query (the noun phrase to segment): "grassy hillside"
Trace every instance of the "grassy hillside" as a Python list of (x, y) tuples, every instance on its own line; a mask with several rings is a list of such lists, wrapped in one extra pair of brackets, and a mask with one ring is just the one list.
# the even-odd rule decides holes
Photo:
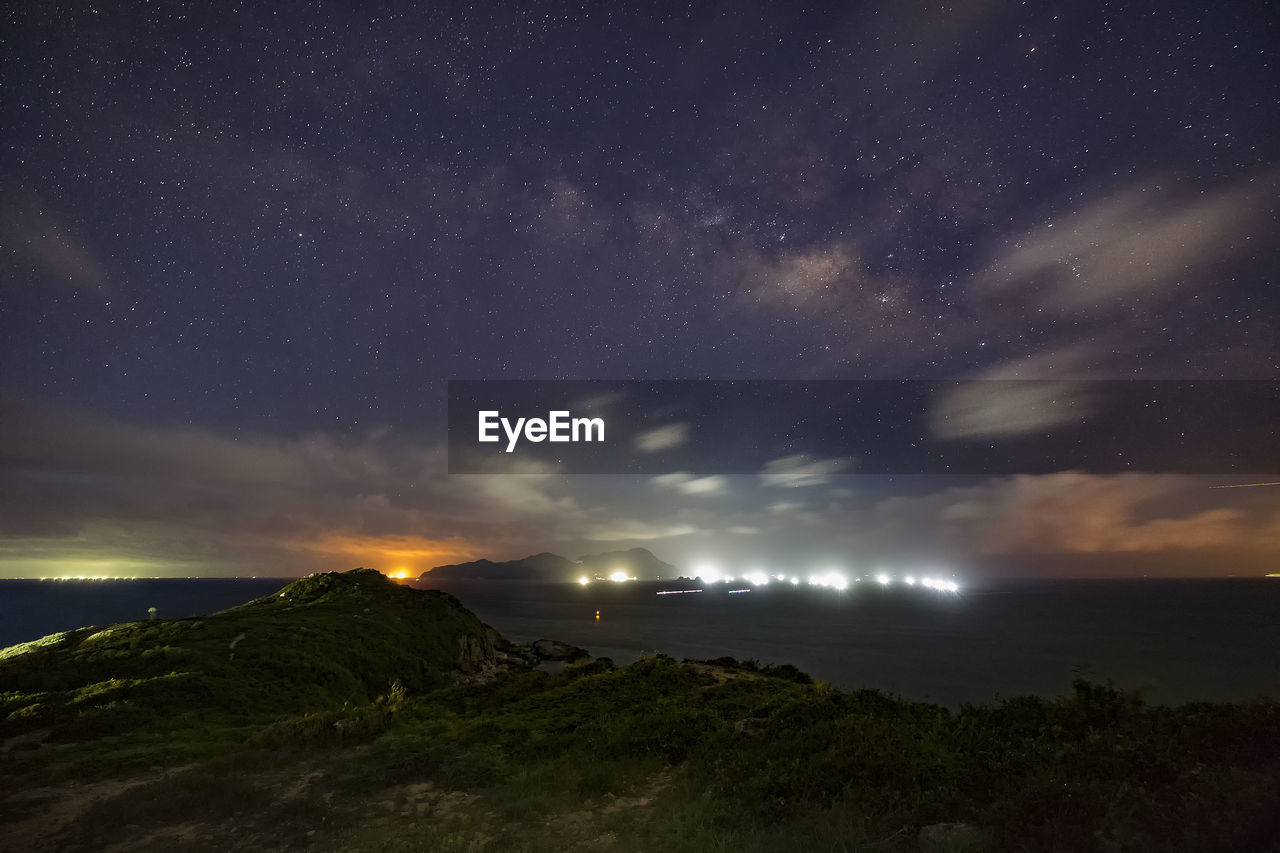
[(0, 651), (0, 737), (51, 725), (53, 739), (79, 739), (148, 724), (167, 726), (208, 719), (229, 723), (370, 702), (396, 684), (418, 693), (450, 683), (463, 665), (463, 651), (485, 645), (485, 627), (448, 594), (403, 588), (372, 569), (316, 575), (289, 584), (281, 592), (208, 617), (146, 621), (72, 631)]
[(209, 618), (119, 626), (103, 637), (80, 631), (0, 660), (6, 739), (0, 765), (0, 836), (16, 849), (486, 851), (911, 851), (920, 850), (1207, 851), (1275, 849), (1280, 833), (1280, 710), (1275, 703), (1147, 707), (1135, 696), (1084, 681), (1061, 700), (1022, 699), (957, 712), (865, 691), (834, 691), (790, 667), (764, 668), (738, 661), (680, 662), (658, 655), (619, 669), (604, 659), (579, 663), (554, 674), (524, 669), (486, 680), (465, 677), (486, 634), (476, 618), (447, 596), (395, 586), (368, 572), (311, 577), (276, 595)]

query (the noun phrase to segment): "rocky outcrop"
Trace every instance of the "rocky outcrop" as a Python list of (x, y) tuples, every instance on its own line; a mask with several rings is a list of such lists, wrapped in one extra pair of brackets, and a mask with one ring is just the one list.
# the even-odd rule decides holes
[(471, 677), (487, 675), (497, 668), (498, 662), (495, 650), (487, 637), (483, 638), (468, 634), (458, 636), (459, 652), (459, 666), (465, 675)]
[(532, 669), (549, 662), (571, 662), (591, 659), (589, 651), (557, 640), (541, 639), (528, 644), (512, 644), (490, 626), (486, 625), (484, 638), (467, 635), (459, 638), (459, 663), (466, 677), (471, 680), (486, 681), (509, 671)]
[(560, 641), (545, 639), (540, 639), (531, 644), (530, 648), (533, 653), (541, 661), (562, 661), (569, 662), (589, 658), (590, 654), (585, 650)]

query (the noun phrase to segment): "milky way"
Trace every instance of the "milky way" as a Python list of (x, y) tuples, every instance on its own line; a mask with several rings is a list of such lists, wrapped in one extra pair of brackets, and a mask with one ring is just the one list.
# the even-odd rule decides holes
[(966, 4), (574, 5), (314, 4), (290, 9), (263, 4), (10, 5), (0, 35), (0, 386), (6, 411), (0, 425), (0, 574), (95, 560), (176, 573), (407, 562), (418, 568), (470, 556), (643, 543), (680, 560), (717, 551), (775, 554), (814, 541), (820, 555), (896, 553), (906, 540), (931, 555), (1114, 554), (1241, 547), (1272, 554), (1280, 539), (1275, 490), (1206, 491), (1207, 480), (1070, 474), (919, 484), (828, 474), (797, 488), (746, 477), (588, 480), (539, 469), (518, 478), (446, 478), (443, 460), (444, 380), (463, 378), (1074, 378), (1276, 379), (1280, 364), (1277, 214), (1280, 180), (1275, 18), (1264, 7), (1175, 4)]

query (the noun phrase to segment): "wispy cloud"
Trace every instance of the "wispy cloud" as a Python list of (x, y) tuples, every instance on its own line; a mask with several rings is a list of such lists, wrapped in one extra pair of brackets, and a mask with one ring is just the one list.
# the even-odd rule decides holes
[(674, 448), (687, 443), (689, 436), (689, 424), (681, 422), (669, 424), (641, 433), (635, 437), (634, 444), (638, 450), (648, 453), (654, 453)]
[(818, 459), (807, 454), (796, 454), (767, 462), (760, 476), (761, 482), (766, 486), (793, 488), (821, 485), (829, 482), (834, 475), (846, 471), (852, 467), (852, 460), (847, 458)]
[(107, 282), (107, 266), (83, 236), (40, 204), (33, 201), (25, 205), (7, 204), (0, 208), (0, 248), (19, 272), (24, 268), (28, 275), (15, 275), (16, 270), (0, 277), (14, 287), (23, 283), (50, 284), (93, 291), (103, 290)]
[(660, 488), (678, 491), (687, 495), (715, 495), (724, 494), (728, 489), (728, 481), (726, 477), (719, 475), (711, 475), (703, 477), (696, 477), (686, 472), (674, 472), (653, 477), (652, 482)]
[(1266, 169), (1209, 193), (1181, 197), (1162, 187), (1162, 181), (1146, 181), (1121, 189), (1058, 220), (1048, 222), (1015, 242), (975, 278), (979, 287), (992, 292), (1021, 291), (1045, 308), (1106, 310), (1120, 302), (1151, 302), (1165, 298), (1171, 290), (1218, 260), (1248, 251), (1252, 237), (1276, 227), (1267, 221), (1268, 210), (1280, 188), (1280, 173)]

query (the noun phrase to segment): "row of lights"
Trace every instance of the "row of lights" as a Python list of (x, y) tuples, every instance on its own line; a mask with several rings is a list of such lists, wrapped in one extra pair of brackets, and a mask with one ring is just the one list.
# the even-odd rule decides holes
[[(611, 582), (620, 583), (639, 580), (637, 577), (629, 575), (624, 571), (615, 571), (606, 579)], [(587, 576), (580, 576), (577, 582), (581, 585), (587, 585), (593, 580)]]
[[(833, 570), (810, 574), (807, 581), (808, 585), (844, 591), (850, 587), (850, 580), (846, 574)], [(920, 585), (938, 591), (958, 593), (959, 585), (953, 581), (929, 576), (918, 578), (912, 575), (905, 575), (901, 581), (908, 586)], [(771, 576), (759, 570), (746, 573), (741, 578), (753, 586), (766, 586), (772, 581), (788, 583), (797, 587), (801, 582), (800, 576), (777, 574)], [(707, 583), (730, 582), (735, 580), (734, 575), (722, 574), (714, 566), (699, 566), (694, 577)], [(882, 572), (875, 575), (874, 580), (882, 586), (888, 586), (895, 582), (894, 576)], [(858, 577), (853, 579), (853, 583), (859, 583), (864, 578)]]
[[(843, 573), (835, 570), (811, 574), (807, 581), (808, 585), (844, 591), (850, 587), (850, 579)], [(774, 581), (799, 586), (802, 582), (800, 576), (779, 574), (769, 575), (762, 571), (757, 570), (742, 574), (741, 579), (753, 587), (766, 586)], [(920, 586), (942, 592), (959, 592), (959, 585), (954, 581), (928, 576), (918, 578), (913, 575), (905, 575), (901, 581), (908, 586)], [(733, 582), (739, 578), (729, 574), (723, 574), (713, 566), (699, 566), (693, 577), (708, 584)], [(624, 571), (614, 571), (606, 580), (617, 583), (636, 581), (636, 577), (628, 574)], [(885, 588), (896, 582), (894, 577), (884, 572), (875, 575), (873, 580)], [(577, 583), (585, 586), (592, 582), (592, 578), (584, 575), (578, 578)], [(860, 583), (863, 577), (853, 578), (853, 583)]]
[[(844, 591), (850, 587), (850, 580), (844, 573), (837, 571), (828, 571), (809, 575), (807, 585)], [(767, 586), (773, 581), (798, 586), (802, 582), (800, 576), (777, 574), (771, 576), (761, 570), (744, 573), (741, 579), (752, 586)], [(953, 581), (931, 577), (918, 578), (912, 575), (905, 575), (901, 581), (908, 586), (919, 585), (939, 591), (957, 593), (960, 587)], [(708, 584), (733, 582), (737, 579), (734, 575), (722, 573), (713, 566), (699, 566), (693, 577)], [(617, 583), (634, 581), (638, 578), (623, 571), (615, 571), (606, 580)], [(894, 583), (894, 578), (886, 573), (878, 573), (873, 579), (882, 586), (888, 586)], [(592, 578), (584, 575), (579, 577), (577, 582), (584, 586), (592, 582)], [(862, 582), (862, 577), (852, 579), (854, 583)]]
[[(79, 575), (77, 576), (43, 577), (39, 578), (40, 581), (76, 581), (129, 580), (144, 579), (137, 576), (93, 576)], [(158, 575), (151, 579), (160, 579)]]

